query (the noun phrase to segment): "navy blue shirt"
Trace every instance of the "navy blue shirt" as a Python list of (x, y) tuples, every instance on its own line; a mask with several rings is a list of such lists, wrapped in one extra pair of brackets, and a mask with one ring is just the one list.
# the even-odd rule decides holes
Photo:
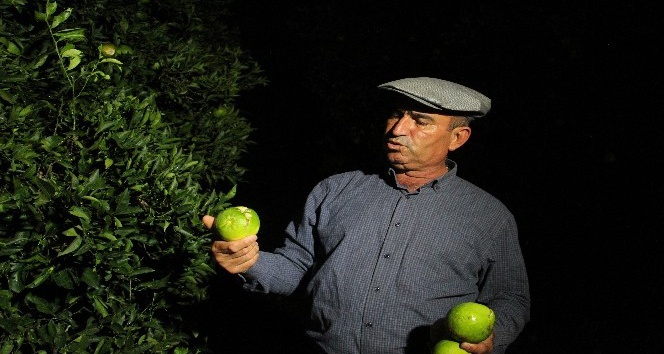
[(412, 343), (417, 334), (444, 316), (453, 305), (466, 301), (475, 301), (487, 304), (496, 314), (494, 353), (502, 353), (520, 332), (529, 318), (530, 300), (527, 275), (519, 244), (516, 224), (512, 215), (502, 203), (481, 189), (457, 176), (455, 163), (448, 160), (450, 171), (412, 194), (398, 185), (392, 171), (387, 175), (366, 174), (357, 170), (329, 177), (318, 184), (309, 195), (301, 219), (289, 223), (285, 245), (271, 253), (261, 251), (258, 261), (245, 275), (250, 281), (244, 286), (251, 291), (290, 294), (303, 284), (312, 303), (308, 333), (326, 353), (400, 354), (423, 343)]

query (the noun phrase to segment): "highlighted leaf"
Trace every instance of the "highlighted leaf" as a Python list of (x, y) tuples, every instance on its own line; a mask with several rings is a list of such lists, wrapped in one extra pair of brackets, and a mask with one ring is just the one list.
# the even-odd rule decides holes
[(52, 22), (51, 27), (54, 28), (58, 26), (60, 24), (65, 21), (70, 17), (73, 8), (69, 8), (64, 11), (55, 17), (53, 21)]
[(81, 58), (79, 57), (74, 57), (70, 59), (69, 65), (67, 69), (67, 70), (71, 70), (75, 68), (80, 64), (81, 60)]
[(68, 247), (64, 250), (58, 253), (58, 257), (66, 255), (75, 251), (79, 248), (82, 242), (82, 237), (80, 236), (76, 236), (76, 237)]
[(70, 209), (70, 214), (74, 215), (88, 222), (91, 220), (91, 219), (86, 209), (79, 207), (75, 206)]

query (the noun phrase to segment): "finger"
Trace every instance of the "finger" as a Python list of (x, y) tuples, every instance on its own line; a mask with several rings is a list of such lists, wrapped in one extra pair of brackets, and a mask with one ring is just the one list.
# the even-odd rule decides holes
[(257, 261), (259, 256), (259, 252), (255, 251), (257, 252), (253, 253), (251, 257), (246, 259), (244, 258), (240, 259), (243, 261), (231, 266), (225, 267), (229, 272), (234, 274), (243, 273), (250, 269)]
[(213, 225), (214, 221), (214, 217), (213, 217), (209, 215), (205, 215), (202, 219), (203, 222), (206, 227), (206, 228), (211, 229)]
[[(238, 240), (226, 242), (222, 246), (232, 253), (237, 252), (254, 244), (257, 244), (257, 235), (251, 235), (244, 238)], [(225, 242), (223, 241), (217, 241), (220, 242)]]
[(244, 239), (230, 242), (226, 241), (216, 241), (212, 242), (211, 249), (215, 256), (215, 257), (220, 254), (229, 255), (229, 258), (235, 258), (240, 257), (248, 253), (252, 250), (257, 250), (259, 246), (255, 236), (251, 237), (251, 236)]

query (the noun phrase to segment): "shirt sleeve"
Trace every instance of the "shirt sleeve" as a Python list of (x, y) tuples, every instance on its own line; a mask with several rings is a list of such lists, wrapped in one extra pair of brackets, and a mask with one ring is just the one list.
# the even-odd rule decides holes
[(478, 302), (485, 303), (496, 313), (496, 323), (494, 328), (495, 336), (494, 342), (495, 348), (494, 353), (503, 353), (509, 344), (515, 340), (529, 320), (530, 314), (530, 298), (528, 277), (519, 243), (516, 222), (511, 214), (500, 223), (492, 234), (493, 241), (488, 256), (488, 268), (485, 273), (480, 289)]
[(327, 193), (327, 184), (324, 180), (316, 186), (308, 196), (303, 213), (299, 220), (294, 220), (290, 222), (286, 230), (286, 237), (285, 244), (273, 252), (260, 252), (258, 260), (244, 275), (247, 281), (243, 286), (248, 291), (291, 295), (299, 286), (302, 279), (314, 263), (314, 231), (322, 203)]

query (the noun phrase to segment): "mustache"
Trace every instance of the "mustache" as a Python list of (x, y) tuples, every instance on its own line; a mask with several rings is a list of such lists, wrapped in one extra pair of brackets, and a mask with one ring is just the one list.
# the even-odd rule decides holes
[(409, 142), (407, 138), (403, 137), (389, 137), (385, 139), (387, 143), (397, 144), (399, 145), (408, 146), (409, 144)]

